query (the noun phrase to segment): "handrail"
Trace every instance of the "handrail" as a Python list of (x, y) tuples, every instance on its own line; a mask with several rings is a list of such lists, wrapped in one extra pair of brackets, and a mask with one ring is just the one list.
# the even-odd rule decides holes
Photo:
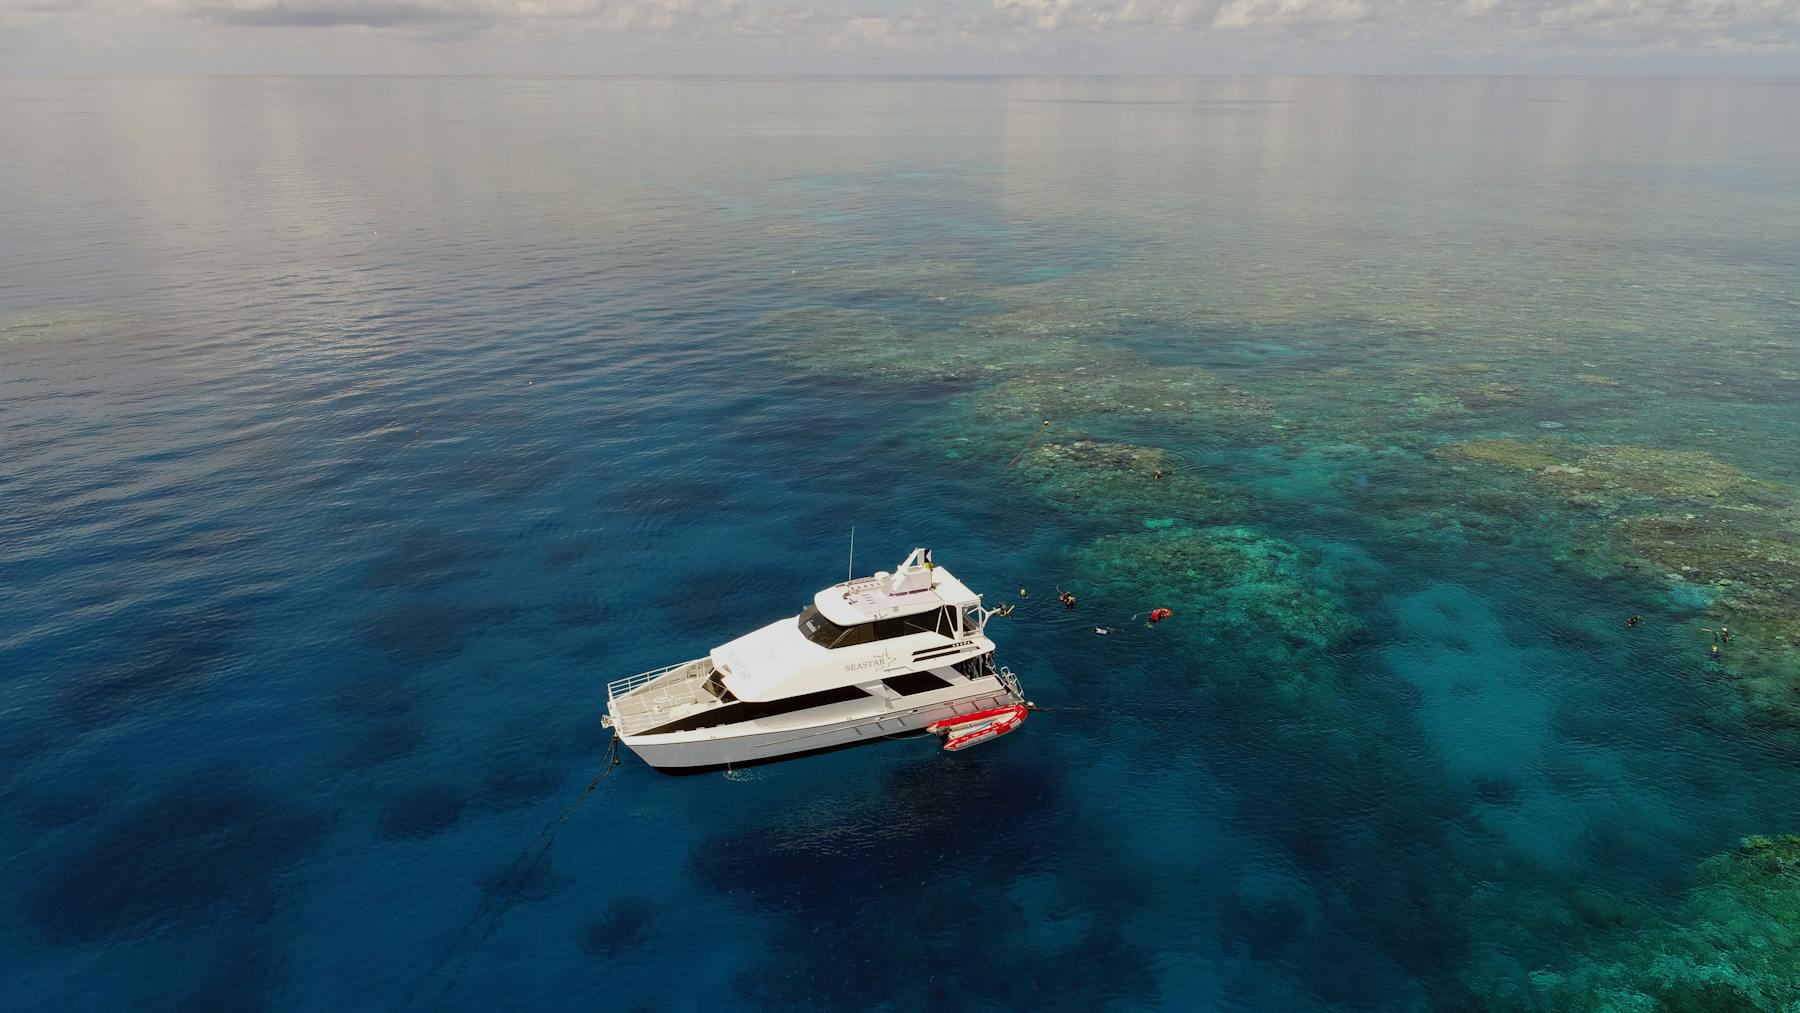
[(708, 657), (686, 661), (612, 681), (607, 684), (607, 692), (609, 701), (659, 678), (695, 664), (709, 661)]
[(996, 677), (1011, 693), (1016, 699), (1023, 700), (1023, 695), (1016, 675), (1007, 666), (999, 666), (996, 670)]

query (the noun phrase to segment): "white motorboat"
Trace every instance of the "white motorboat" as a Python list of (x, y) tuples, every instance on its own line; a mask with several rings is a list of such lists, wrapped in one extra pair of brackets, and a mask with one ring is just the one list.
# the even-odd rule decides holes
[[(609, 683), (605, 724), (650, 766), (667, 771), (690, 771), (756, 763), (932, 729), (961, 731), (960, 745), (995, 738), (1017, 726), (1026, 707), (1015, 675), (994, 663), (995, 644), (985, 636), (985, 623), (998, 610), (983, 610), (979, 597), (942, 567), (934, 566), (928, 549), (915, 549), (896, 571), (850, 580), (819, 591), (805, 610), (715, 648), (707, 656)], [(989, 723), (987, 712), (1019, 707), (1015, 720)], [(984, 734), (969, 737), (962, 722), (977, 721)]]

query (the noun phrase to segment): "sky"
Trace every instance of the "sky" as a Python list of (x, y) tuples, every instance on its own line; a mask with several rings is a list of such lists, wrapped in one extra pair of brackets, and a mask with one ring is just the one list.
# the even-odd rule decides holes
[(1800, 74), (1800, 0), (0, 0), (0, 75), (227, 74), (1312, 74), (1391, 73)]

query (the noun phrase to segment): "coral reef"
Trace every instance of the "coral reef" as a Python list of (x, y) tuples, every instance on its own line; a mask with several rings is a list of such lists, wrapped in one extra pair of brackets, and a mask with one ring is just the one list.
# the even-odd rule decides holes
[[(1075, 551), (1074, 570), (1106, 597), (1119, 602), (1174, 609), (1186, 629), (1257, 644), (1261, 655), (1280, 666), (1341, 644), (1361, 626), (1327, 573), (1312, 565), (1300, 548), (1249, 527), (1217, 526), (1146, 531), (1104, 536)], [(1290, 669), (1271, 669), (1270, 678), (1305, 678), (1304, 664)]]
[(1555, 438), (1546, 438), (1530, 442), (1508, 439), (1483, 439), (1445, 445), (1440, 452), (1445, 457), (1535, 473), (1535, 479), (1572, 497), (1579, 496), (1604, 505), (1623, 505), (1633, 501), (1709, 505), (1732, 502), (1750, 505), (1776, 505), (1792, 501), (1791, 495), (1773, 484), (1756, 480), (1707, 451), (1681, 451), (1633, 445), (1585, 445)]
[(983, 405), (995, 414), (1041, 418), (1123, 414), (1128, 416), (1159, 417), (1172, 421), (1195, 417), (1223, 420), (1247, 420), (1265, 425), (1276, 420), (1269, 400), (1227, 385), (1207, 371), (1191, 367), (1158, 367), (1127, 361), (1115, 363), (1112, 368), (1084, 367), (1071, 371), (1038, 369), (1010, 379), (986, 393)]
[[(1800, 729), (1800, 491), (1751, 476), (1707, 451), (1681, 451), (1634, 445), (1591, 446), (1548, 437), (1530, 442), (1507, 439), (1485, 439), (1445, 445), (1437, 452), (1443, 460), (1469, 462), (1523, 475), (1533, 484), (1556, 490), (1567, 506), (1599, 512), (1608, 522), (1579, 532), (1567, 555), (1597, 574), (1624, 572), (1664, 583), (1675, 603), (1697, 609), (1705, 627), (1730, 627), (1734, 634), (1719, 662), (1755, 719)], [(1686, 629), (1674, 646), (1699, 652), (1706, 642)]]
[(1446, 445), (1441, 451), (1445, 456), (1518, 470), (1538, 471), (1561, 464), (1561, 460), (1552, 450), (1552, 441), (1541, 441), (1530, 443), (1512, 439), (1484, 439)]
[(1241, 513), (1241, 501), (1195, 475), (1186, 463), (1165, 449), (1118, 442), (1076, 440), (1071, 442), (1046, 444), (1024, 454), (1013, 466), (1014, 478), (1057, 507), (1085, 515), (1097, 515), (1112, 519), (1139, 519), (1146, 525), (1171, 526), (1177, 521), (1192, 523), (1223, 520)]
[(1577, 963), (1564, 969), (1545, 969), (1531, 975), (1531, 992), (1502, 997), (1494, 1004), (1501, 1009), (1583, 1011), (1598, 1013), (1749, 1011), (1788, 1012), (1800, 1008), (1800, 836), (1787, 835), (1780, 838), (1746, 837), (1737, 849), (1702, 862), (1696, 884), (1666, 922), (1644, 926), (1629, 908), (1608, 918), (1618, 926)]
[[(1720, 509), (1700, 514), (1653, 514), (1625, 518), (1612, 530), (1611, 549), (1630, 565), (1659, 572), (1675, 593), (1702, 604), (1701, 618), (1709, 628), (1729, 627), (1731, 636), (1718, 665), (1739, 692), (1752, 719), (1790, 728), (1800, 728), (1800, 510), (1777, 512)], [(1704, 633), (1689, 632), (1684, 647), (1698, 654), (1704, 645)]]
[[(1303, 509), (1310, 523), (1405, 546), (1409, 561), (1457, 571), (1555, 557), (1581, 581), (1617, 582), (1696, 621), (1653, 627), (1690, 640), (1701, 665), (1709, 638), (1695, 626), (1733, 627), (1725, 659), (1711, 668), (1720, 699), (1747, 701), (1758, 717), (1800, 728), (1800, 533), (1795, 491), (1747, 473), (1708, 448), (1669, 450), (1623, 423), (1655, 378), (1596, 354), (1577, 371), (1561, 337), (1434, 331), (1425, 350), (1417, 332), (1378, 326), (1258, 329), (1184, 293), (1110, 274), (1008, 287), (979, 288), (951, 267), (842, 273), (820, 291), (839, 305), (794, 309), (764, 320), (796, 365), (834, 375), (969, 388), (940, 429), (950, 458), (976, 442), (1012, 485), (1105, 534), (1070, 553), (1084, 610), (1106, 624), (1155, 606), (1175, 609), (1176, 621), (1132, 634), (1164, 640), (1191, 654), (1145, 670), (1143, 690), (1208, 714), (1208, 752), (1309, 757), (1300, 768), (1350, 771), (1369, 792), (1429, 800), (1433, 818), (1363, 820), (1267, 764), (1271, 795), (1286, 804), (1237, 814), (1246, 825), (1284, 828), (1297, 866), (1369, 876), (1376, 859), (1446, 834), (1445, 814), (1514, 816), (1536, 805), (1535, 790), (1504, 770), (1451, 785), (1411, 760), (1419, 746), (1387, 752), (1367, 745), (1413, 737), (1421, 701), (1410, 683), (1348, 679), (1340, 662), (1361, 628), (1338, 564), (1244, 522), (1282, 524)], [(1648, 910), (1622, 893), (1480, 900), (1479, 881), (1524, 878), (1503, 846), (1469, 830), (1472, 818), (1441, 843), (1459, 854), (1466, 886), (1418, 891), (1417, 935), (1395, 949), (1421, 961), (1417, 974), (1464, 974), (1477, 953), (1513, 961), (1477, 990), (1502, 1009), (1583, 1008), (1584, 995), (1613, 995), (1621, 1002), (1591, 1008), (1764, 1008), (1736, 993), (1660, 992), (1626, 983), (1631, 968), (1524, 972), (1561, 963), (1574, 945), (1645, 920)], [(1302, 923), (1285, 901), (1256, 901), (1241, 911), (1250, 950), (1278, 955), (1292, 946)], [(1547, 940), (1489, 951), (1481, 933), (1460, 934), (1472, 910), (1498, 925), (1535, 904), (1528, 920)], [(1181, 362), (1148, 336), (1185, 334)], [(1573, 624), (1558, 633), (1572, 650), (1596, 649)], [(757, 995), (785, 994), (791, 985), (764, 979), (745, 983)], [(1419, 886), (1397, 869), (1383, 895)], [(1595, 732), (1596, 744), (1616, 743), (1609, 724)]]
[(1032, 368), (1069, 368), (1094, 361), (1091, 353), (1066, 338), (997, 327), (990, 321), (943, 320), (937, 327), (902, 326), (887, 312), (829, 306), (811, 306), (773, 313), (761, 321), (761, 329), (781, 344), (787, 361), (804, 369), (851, 377), (970, 382)]

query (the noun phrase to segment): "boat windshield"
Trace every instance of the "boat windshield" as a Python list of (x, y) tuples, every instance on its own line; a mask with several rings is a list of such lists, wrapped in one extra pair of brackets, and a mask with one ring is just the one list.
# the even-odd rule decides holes
[(807, 639), (823, 647), (831, 648), (845, 632), (846, 628), (836, 625), (822, 615), (815, 605), (808, 605), (798, 617), (798, 629)]
[(948, 638), (958, 634), (954, 609), (943, 607), (929, 611), (847, 626), (841, 626), (824, 617), (815, 606), (807, 606), (798, 618), (798, 629), (808, 640), (828, 649), (850, 647), (917, 633), (938, 633)]

